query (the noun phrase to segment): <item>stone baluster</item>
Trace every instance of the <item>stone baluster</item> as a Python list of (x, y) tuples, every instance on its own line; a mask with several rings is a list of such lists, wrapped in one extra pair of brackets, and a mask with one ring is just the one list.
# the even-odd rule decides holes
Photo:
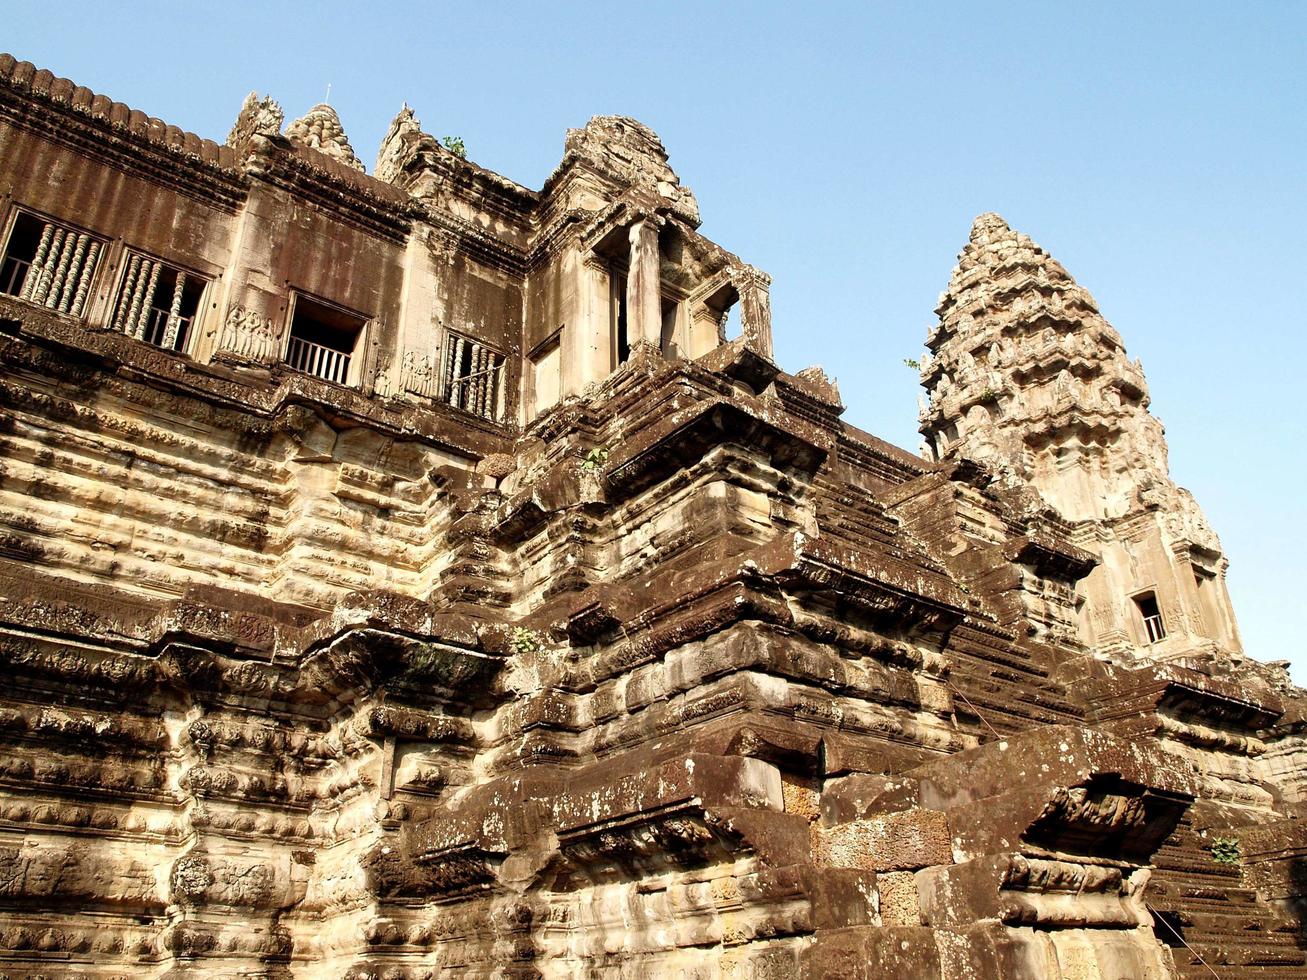
[(20, 298), (33, 300), (44, 271), (57, 229), (48, 223), (44, 228), (34, 257), (25, 279)]
[(66, 250), (66, 242), (72, 236), (61, 229), (56, 229), (38, 281), (30, 297), (33, 302), (45, 304), (53, 284), (56, 280), (57, 272)]
[(161, 264), (157, 262), (150, 262), (149, 278), (142, 293), (142, 300), (137, 316), (132, 325), (131, 335), (139, 339), (143, 337), (148, 324), (150, 311), (150, 304), (155, 292), (161, 271)]
[(463, 387), (456, 383), (459, 368), (461, 364), (464, 347), (466, 342), (460, 337), (455, 337), (452, 347), (452, 353), (449, 371), (447, 375), (447, 401), (456, 407), (460, 406), (460, 397)]
[(139, 323), (144, 312), (148, 312), (148, 297), (152, 294), (154, 282), (157, 276), (157, 264), (150, 260), (142, 258), (135, 288), (131, 297), (124, 332), (131, 336), (140, 337)]
[[(61, 313), (69, 312), (86, 269), (85, 263), (87, 250), (91, 240), (89, 235), (76, 235), (70, 260), (62, 280), (59, 285), (58, 299), (54, 307)], [(50, 302), (54, 303), (54, 297)]]
[(140, 279), (142, 259), (139, 255), (132, 254), (129, 260), (115, 314), (113, 322), (113, 329), (124, 332), (127, 328), (127, 315)]
[(77, 286), (70, 312), (73, 316), (78, 317), (83, 316), (102, 243), (92, 240), (88, 247), (84, 267)]
[(48, 308), (57, 309), (60, 296), (68, 280), (79, 237), (75, 232), (66, 232), (63, 238), (58, 263), (44, 297), (44, 303)]
[(467, 389), (466, 407), (471, 413), (480, 414), (482, 410), (481, 395), (481, 381), (480, 372), (483, 366), (482, 356), (483, 350), (479, 344), (472, 341), (470, 345), (471, 353), (468, 375), (465, 382)]
[(489, 350), (483, 347), (480, 351), (480, 365), (478, 372), (480, 376), (477, 383), (479, 395), (479, 413), (484, 417), (490, 417), (490, 402), (489, 397), (491, 384), (490, 373), (493, 357)]
[(170, 350), (175, 348), (180, 325), (180, 309), (186, 281), (185, 273), (177, 272), (175, 284), (164, 335), (161, 346)]

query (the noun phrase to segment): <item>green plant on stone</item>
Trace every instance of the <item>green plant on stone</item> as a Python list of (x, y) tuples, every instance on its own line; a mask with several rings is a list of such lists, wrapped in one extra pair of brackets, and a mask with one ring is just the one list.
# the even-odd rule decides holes
[(903, 362), (905, 365), (911, 369), (919, 371), (922, 368), (919, 360), (912, 358), (905, 358)]
[(607, 460), (609, 455), (609, 450), (605, 447), (597, 447), (588, 451), (582, 459), (580, 465), (580, 469), (584, 472), (597, 472)]
[(514, 627), (511, 632), (510, 642), (514, 652), (520, 655), (535, 652), (540, 648), (541, 638), (539, 632), (523, 627)]
[(1219, 837), (1213, 839), (1209, 849), (1212, 855), (1212, 859), (1215, 863), (1234, 866), (1241, 864), (1241, 852), (1239, 839), (1230, 837)]
[(446, 136), (441, 141), (442, 145), (452, 153), (462, 159), (466, 159), (466, 149), (464, 141), (461, 137), (451, 136)]

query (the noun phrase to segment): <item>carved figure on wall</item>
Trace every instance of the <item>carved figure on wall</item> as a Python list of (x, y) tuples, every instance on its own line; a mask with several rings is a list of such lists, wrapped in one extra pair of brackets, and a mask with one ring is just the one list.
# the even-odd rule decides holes
[(437, 397), (438, 389), (438, 374), (434, 360), (420, 351), (410, 350), (404, 353), (401, 368), (401, 387), (405, 391), (429, 398)]
[(256, 361), (271, 361), (276, 357), (280, 332), (272, 319), (240, 305), (231, 305), (228, 310), (217, 344), (217, 350)]

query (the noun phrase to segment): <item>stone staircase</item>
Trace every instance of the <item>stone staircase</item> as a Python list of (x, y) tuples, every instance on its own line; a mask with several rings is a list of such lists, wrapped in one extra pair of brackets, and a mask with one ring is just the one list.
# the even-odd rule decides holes
[[(1155, 934), (1172, 949), (1179, 976), (1185, 980), (1210, 980), (1214, 976), (1275, 980), (1307, 977), (1307, 949), (1295, 923), (1258, 899), (1255, 891), (1244, 886), (1242, 868), (1215, 862), (1188, 820), (1183, 820), (1154, 857), (1155, 872), (1146, 894), (1155, 918)], [(1173, 929), (1184, 939), (1182, 944)]]

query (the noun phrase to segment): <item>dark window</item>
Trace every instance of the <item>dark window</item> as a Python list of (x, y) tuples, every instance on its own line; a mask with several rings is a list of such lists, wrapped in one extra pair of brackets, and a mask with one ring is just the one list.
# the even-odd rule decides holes
[(186, 350), (207, 280), (139, 254), (128, 252), (124, 277), (112, 321), (114, 328), (153, 345), (178, 352)]
[(285, 361), (294, 369), (341, 385), (349, 383), (351, 360), (366, 321), (364, 317), (310, 299), (297, 294), (294, 298), (290, 333)]
[(1134, 601), (1141, 617), (1147, 644), (1152, 644), (1161, 640), (1167, 635), (1158, 603), (1153, 593), (1146, 593), (1135, 597)]
[(18, 212), (11, 230), (0, 265), (0, 291), (75, 317), (83, 316), (91, 295), (91, 285), (98, 260), (103, 249), (103, 242), (89, 235), (44, 220), (25, 212)]
[(616, 276), (614, 280), (614, 305), (615, 309), (614, 322), (616, 363), (620, 365), (626, 362), (630, 356), (630, 348), (628, 328), (627, 289), (627, 280), (625, 276)]
[(476, 341), (451, 333), (446, 336), (442, 365), (442, 376), (441, 400), (455, 407), (496, 422), (501, 412), (503, 355)]

